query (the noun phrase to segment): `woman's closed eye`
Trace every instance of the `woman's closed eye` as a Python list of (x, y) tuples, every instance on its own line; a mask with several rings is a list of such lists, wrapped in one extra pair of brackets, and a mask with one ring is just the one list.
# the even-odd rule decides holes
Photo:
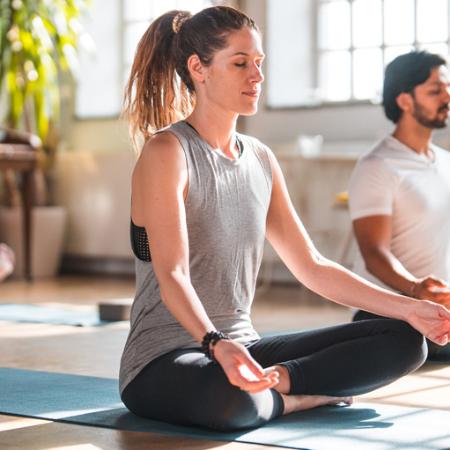
[[(244, 62), (240, 63), (235, 63), (234, 65), (237, 67), (247, 67), (247, 62)], [(258, 61), (257, 63), (256, 61), (256, 66), (259, 68), (261, 68), (263, 64), (263, 62), (262, 61)]]

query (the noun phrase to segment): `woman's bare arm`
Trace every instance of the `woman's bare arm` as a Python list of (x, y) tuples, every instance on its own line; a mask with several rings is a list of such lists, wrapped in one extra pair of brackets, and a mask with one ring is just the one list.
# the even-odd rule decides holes
[(186, 162), (183, 151), (176, 137), (169, 133), (155, 135), (144, 147), (133, 173), (132, 186), (132, 218), (136, 225), (144, 226), (149, 237), (153, 267), (158, 280), (163, 301), (175, 317), (199, 343), (206, 333), (215, 329), (207, 315), (190, 281), (189, 266), (189, 249), (184, 202), (184, 193), (186, 192), (188, 179)]
[(296, 278), (306, 286), (324, 297), (341, 304), (362, 309), (376, 314), (408, 321), (426, 336), (438, 343), (443, 343), (449, 338), (450, 330), (450, 313), (446, 308), (430, 302), (415, 300), (380, 288), (358, 276), (340, 265), (322, 256), (314, 246), (299, 218), (290, 200), (282, 172), (274, 155), (270, 153), (273, 177), (272, 197), (268, 214), (266, 235), (269, 241)]

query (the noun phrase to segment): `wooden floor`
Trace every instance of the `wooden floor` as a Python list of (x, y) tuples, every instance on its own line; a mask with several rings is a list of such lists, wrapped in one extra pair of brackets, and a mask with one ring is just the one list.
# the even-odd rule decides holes
[[(128, 329), (128, 324), (120, 322), (102, 327), (76, 327), (42, 324), (24, 324), (0, 321), (0, 367), (11, 367), (107, 377), (117, 377), (120, 357)], [(69, 450), (120, 449), (130, 450), (147, 448), (154, 450), (173, 450), (177, 449), (198, 450), (220, 449), (227, 450), (241, 449), (246, 450), (276, 448), (250, 444), (203, 441), (145, 433), (131, 432), (63, 424), (46, 421), (0, 415), (0, 449), (25, 450), (65, 449)], [(97, 303), (105, 300), (131, 298), (134, 290), (134, 281), (129, 279), (82, 277), (62, 277), (57, 279), (29, 284), (19, 281), (8, 281), (0, 285), (0, 303), (37, 303), (55, 306), (63, 304), (66, 308), (94, 310)], [(291, 330), (325, 326), (348, 321), (352, 313), (347, 309), (319, 299), (299, 288), (276, 286), (259, 293), (255, 299), (253, 315), (256, 328), (260, 331)], [(428, 364), (417, 372), (402, 379), (391, 385), (355, 399), (359, 401), (446, 409), (450, 411), (450, 368), (444, 365)]]

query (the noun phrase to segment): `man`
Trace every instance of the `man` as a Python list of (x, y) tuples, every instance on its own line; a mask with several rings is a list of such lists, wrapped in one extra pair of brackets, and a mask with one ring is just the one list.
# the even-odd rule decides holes
[[(386, 137), (358, 161), (351, 179), (349, 189), (350, 210), (354, 230), (360, 251), (354, 268), (355, 272), (377, 284), (419, 299), (428, 299), (450, 307), (450, 185), (450, 152), (431, 144), (432, 130), (445, 127), (449, 110), (449, 77), (444, 58), (421, 50), (398, 56), (386, 68), (383, 93), (383, 105), (386, 116), (396, 125), (393, 134)], [(432, 357), (450, 357), (450, 344), (441, 350), (429, 343), (429, 352)], [(361, 320), (376, 317), (369, 313), (358, 311), (353, 320)]]

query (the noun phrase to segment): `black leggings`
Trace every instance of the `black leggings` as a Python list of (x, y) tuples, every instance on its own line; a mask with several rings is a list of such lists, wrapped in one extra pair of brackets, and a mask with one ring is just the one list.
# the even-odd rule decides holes
[[(427, 339), (426, 340), (428, 351), (428, 360), (433, 361), (437, 361), (450, 362), (450, 343), (444, 346), (440, 346), (431, 341)], [(386, 319), (385, 317), (379, 316), (362, 310), (358, 310), (353, 317), (353, 321), (357, 321), (373, 319)]]
[[(423, 337), (405, 322), (389, 319), (383, 320), (378, 319), (363, 321), (310, 331), (263, 338), (248, 345), (249, 353), (264, 367), (280, 364), (286, 367), (290, 376), (292, 394), (347, 396), (362, 394), (383, 386), (418, 368), (426, 359), (426, 348)], [(129, 410), (139, 416), (184, 425), (197, 425), (220, 430), (233, 430), (259, 426), (283, 413), (283, 401), (279, 393), (272, 389), (254, 394), (243, 391), (229, 383), (221, 367), (204, 356), (198, 348), (176, 350), (164, 355), (149, 363), (123, 391), (122, 400)]]

